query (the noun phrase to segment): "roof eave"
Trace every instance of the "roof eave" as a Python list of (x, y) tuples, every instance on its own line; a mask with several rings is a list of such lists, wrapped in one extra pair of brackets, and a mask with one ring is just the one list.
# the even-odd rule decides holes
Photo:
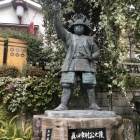
[(24, 0), (22, 1), (29, 3), (27, 4), (34, 8), (38, 9), (42, 9), (41, 5), (38, 3), (34, 2), (30, 0)]
[[(26, 9), (28, 5), (29, 5), (34, 8), (40, 10), (38, 9), (42, 9), (41, 5), (35, 2), (28, 0), (23, 0), (23, 2), (27, 4)], [(3, 0), (5, 1), (1, 1), (0, 4), (0, 8), (3, 8), (7, 6), (10, 6), (13, 0)], [(14, 5), (13, 7), (15, 8)]]

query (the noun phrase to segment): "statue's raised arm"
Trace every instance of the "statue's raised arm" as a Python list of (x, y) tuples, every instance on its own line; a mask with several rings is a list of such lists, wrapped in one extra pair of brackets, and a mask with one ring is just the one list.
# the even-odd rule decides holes
[(65, 40), (65, 31), (66, 31), (64, 27), (62, 25), (60, 17), (60, 7), (58, 2), (57, 2), (54, 8), (54, 23), (56, 31), (59, 37), (63, 40)]

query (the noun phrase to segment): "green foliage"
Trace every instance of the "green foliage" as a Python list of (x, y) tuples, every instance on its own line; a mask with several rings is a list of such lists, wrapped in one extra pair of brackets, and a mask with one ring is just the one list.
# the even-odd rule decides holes
[[(127, 77), (127, 71), (122, 67), (122, 63), (127, 57), (129, 45), (125, 41), (130, 39), (131, 41), (137, 49), (137, 53), (139, 50), (138, 44), (140, 37), (140, 14), (140, 4), (138, 1), (130, 0), (121, 0), (123, 1), (113, 0), (108, 1), (106, 0), (72, 0), (67, 0), (67, 3), (61, 3), (61, 17), (64, 27), (69, 28), (69, 26), (67, 22), (74, 13), (82, 13), (86, 15), (90, 21), (91, 25), (90, 26), (93, 31), (94, 32), (90, 35), (94, 35), (96, 41), (101, 51), (101, 56), (97, 64), (97, 88), (109, 90), (110, 95), (114, 88), (119, 88), (124, 94), (127, 87), (133, 86), (134, 88), (138, 86), (138, 84), (132, 84)], [(38, 62), (39, 60), (45, 62), (47, 68), (46, 75), (47, 75), (45, 79), (34, 77), (11, 78), (9, 77), (5, 78), (1, 78), (0, 83), (0, 94), (3, 102), (10, 111), (14, 112), (22, 110), (24, 113), (28, 110), (35, 112), (39, 111), (41, 112), (49, 107), (53, 107), (57, 103), (52, 101), (58, 98), (61, 92), (61, 89), (59, 85), (60, 73), (61, 65), (62, 65), (65, 54), (64, 55), (63, 45), (56, 33), (53, 24), (53, 11), (54, 1), (46, 0), (38, 0), (42, 2), (44, 17), (44, 25), (46, 28), (46, 49), (43, 53), (42, 50), (39, 46), (42, 45), (42, 38), (29, 35), (22, 31), (5, 30), (0, 32), (0, 36), (7, 38), (12, 37), (24, 40), (28, 43), (28, 62)], [(40, 76), (45, 74), (33, 67), (30, 69), (27, 69), (27, 75), (33, 76), (33, 73), (37, 76), (41, 77)], [(139, 83), (137, 78), (131, 80), (135, 83)], [(133, 5), (134, 8), (129, 8)], [(31, 69), (34, 71), (31, 73)], [(45, 56), (45, 58), (40, 58)]]
[(45, 71), (44, 71), (40, 68), (39, 68), (32, 66), (28, 66), (25, 72), (25, 75), (26, 77), (31, 76), (31, 77), (35, 76), (40, 78), (44, 78), (46, 74)]
[(11, 66), (4, 66), (0, 68), (0, 77), (5, 77), (9, 76), (12, 77), (16, 77), (20, 74), (19, 70), (15, 67)]
[(24, 70), (24, 72), (20, 73), (18, 69), (19, 68), (17, 68), (13, 66), (4, 66), (0, 68), (0, 77), (13, 77), (14, 78), (22, 76), (27, 76), (25, 77), (32, 76), (30, 77), (36, 76), (40, 78), (44, 78), (46, 74), (46, 72), (40, 68), (34, 66), (30, 66), (29, 64), (29, 66), (27, 65)]
[(125, 85), (127, 89), (140, 89), (140, 77), (132, 77), (131, 76), (127, 77), (127, 79)]
[(140, 134), (139, 130), (140, 120), (139, 116), (137, 116), (134, 118), (135, 117), (130, 118), (132, 121), (134, 125), (134, 127), (135, 133), (134, 131), (135, 135), (135, 140), (139, 140), (140, 138)]
[[(11, 77), (15, 77), (17, 76), (12, 76), (10, 75), (8, 71), (2, 71), (1, 77), (0, 80), (0, 91), (1, 101), (4, 105), (7, 111), (15, 113), (19, 113), (20, 112), (25, 113), (29, 111), (32, 114), (38, 113), (42, 113), (47, 109), (53, 108), (58, 104), (59, 100), (58, 100), (61, 93), (61, 89), (59, 85), (60, 71), (60, 69), (62, 54), (59, 54), (57, 49), (54, 53), (53, 48), (49, 48), (43, 52), (39, 53), (41, 52), (39, 51), (43, 49), (36, 50), (36, 46), (38, 48), (40, 44), (40, 42), (34, 37), (29, 37), (29, 39), (27, 34), (26, 33), (26, 38), (21, 32), (21, 34), (17, 32), (18, 36), (12, 36), (15, 32), (10, 31), (12, 35), (11, 35), (7, 37), (15, 37), (19, 39), (23, 39), (27, 42), (28, 46), (28, 56), (30, 62), (38, 62), (39, 59), (46, 62), (46, 65), (49, 69), (45, 72), (39, 68), (32, 66), (27, 66), (24, 71), (24, 76), (26, 76), (27, 77), (15, 78), (11, 78)], [(42, 60), (42, 58), (41, 57), (46, 57)], [(8, 32), (6, 32), (6, 35), (8, 35)], [(10, 76), (10, 77), (3, 77), (5, 76)], [(56, 60), (60, 60), (59, 62)]]
[(10, 121), (0, 120), (0, 140), (31, 140), (31, 136), (32, 132), (31, 126), (25, 129), (24, 130), (24, 125), (22, 121), (22, 128), (19, 128), (17, 125), (15, 119), (19, 116), (14, 116)]
[[(60, 4), (61, 8), (60, 13), (61, 11), (61, 18), (65, 28), (69, 28), (67, 22), (74, 13), (82, 13), (87, 16), (90, 21), (91, 25), (91, 29), (93, 29), (93, 33), (90, 35), (94, 35), (96, 41), (101, 51), (101, 57), (97, 66), (97, 81), (98, 83), (97, 88), (109, 90), (110, 95), (115, 87), (119, 89), (124, 93), (126, 93), (126, 89), (127, 73), (126, 69), (122, 68), (122, 63), (128, 56), (128, 52), (129, 44), (127, 44), (128, 39), (131, 44), (138, 47), (138, 42), (140, 38), (140, 17), (138, 13), (140, 12), (140, 4), (138, 1), (130, 0), (122, 0), (124, 1), (112, 0), (108, 1), (104, 0), (81, 0), (83, 1), (76, 0), (70, 1), (72, 0), (67, 0), (67, 2)], [(47, 44), (49, 48), (58, 47), (62, 45), (61, 41), (57, 37), (53, 24), (53, 6), (56, 4), (52, 1), (47, 1), (39, 0), (42, 4), (44, 15), (44, 24), (47, 28), (46, 32), (46, 36)], [(52, 57), (55, 54), (51, 53)], [(58, 62), (53, 62), (56, 63)]]
[(2, 102), (2, 104), (6, 107), (7, 111), (15, 113), (24, 113), (29, 112), (32, 114), (38, 113), (42, 113), (47, 109), (54, 108), (55, 104), (56, 105), (59, 98), (59, 96), (61, 93), (61, 88), (59, 87), (59, 83), (58, 79), (50, 78), (52, 77), (47, 77), (44, 79), (36, 77), (25, 77), (17, 78), (5, 77), (1, 77), (0, 80), (0, 94)]
[(10, 120), (13, 116), (14, 118), (14, 114), (11, 114), (11, 112), (7, 111), (7, 109), (5, 105), (1, 103), (3, 102), (1, 100), (0, 103), (1, 101), (0, 108), (0, 120)]
[(138, 134), (135, 136), (135, 140), (140, 140), (140, 134)]

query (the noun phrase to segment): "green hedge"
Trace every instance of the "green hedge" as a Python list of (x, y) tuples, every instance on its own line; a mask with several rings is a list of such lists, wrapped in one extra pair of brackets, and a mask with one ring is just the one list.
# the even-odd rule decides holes
[(59, 96), (61, 93), (61, 86), (60, 88), (58, 79), (44, 78), (32, 77), (28, 76), (28, 77), (15, 78), (7, 77), (1, 77), (0, 80), (0, 88), (1, 104), (2, 104), (6, 107), (7, 111), (9, 111), (15, 113), (25, 113), (30, 112), (31, 114), (42, 113), (47, 109), (51, 109), (54, 108), (59, 100)]

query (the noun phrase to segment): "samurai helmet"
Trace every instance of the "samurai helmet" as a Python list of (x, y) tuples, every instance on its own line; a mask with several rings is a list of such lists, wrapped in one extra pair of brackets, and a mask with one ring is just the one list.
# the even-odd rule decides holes
[(82, 34), (87, 35), (89, 35), (91, 31), (90, 27), (89, 26), (89, 20), (87, 20), (86, 16), (85, 16), (82, 14), (76, 14), (78, 13), (74, 14), (71, 18), (72, 19), (68, 21), (70, 25), (70, 28), (67, 30), (70, 31), (72, 33), (74, 33), (74, 26), (77, 25), (84, 25), (85, 29), (84, 28), (84, 33)]

